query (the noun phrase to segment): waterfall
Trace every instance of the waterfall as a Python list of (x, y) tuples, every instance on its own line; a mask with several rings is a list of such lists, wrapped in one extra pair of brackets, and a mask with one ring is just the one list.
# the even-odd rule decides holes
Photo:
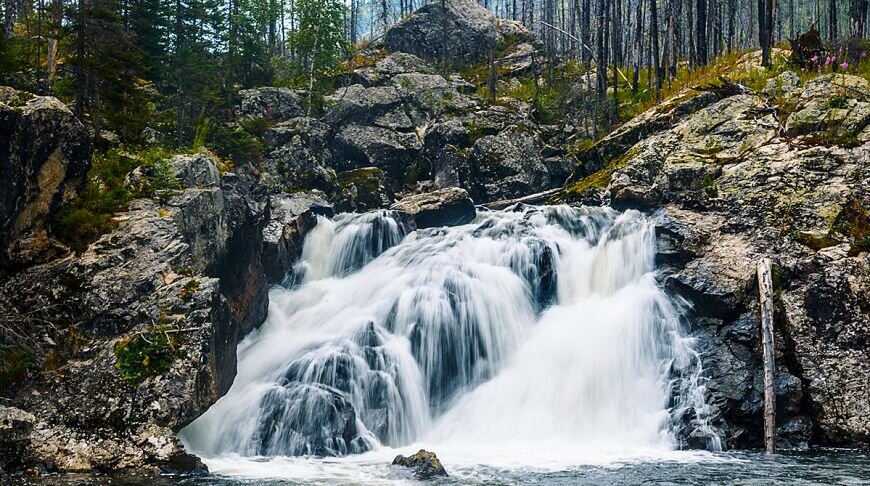
[(397, 447), (421, 441), (479, 447), (567, 443), (679, 448), (676, 430), (688, 420), (714, 450), (720, 444), (709, 422), (699, 358), (682, 327), (684, 306), (663, 293), (655, 278), (655, 238), (653, 224), (637, 211), (549, 206), (480, 213), (468, 226), (410, 231), (399, 214), (386, 211), (322, 218), (306, 238), (303, 255), (283, 286), (271, 289), (269, 319), (238, 346), (238, 374), (229, 393), (180, 434), (191, 449), (208, 458), (228, 454), (247, 456), (344, 455), (385, 447)]

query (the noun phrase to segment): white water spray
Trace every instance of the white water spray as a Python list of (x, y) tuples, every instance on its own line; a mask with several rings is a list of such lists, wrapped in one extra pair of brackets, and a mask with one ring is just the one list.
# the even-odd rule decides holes
[(229, 393), (181, 434), (191, 449), (206, 457), (253, 456), (339, 455), (424, 442), (438, 448), (460, 447), (465, 451), (574, 445), (587, 447), (672, 449), (679, 446), (674, 431), (678, 421), (691, 414), (697, 431), (708, 436), (711, 449), (719, 442), (709, 426), (698, 357), (681, 329), (681, 308), (660, 289), (654, 277), (654, 227), (638, 212), (556, 206), (509, 212), (482, 212), (471, 225), (406, 233), (394, 214), (386, 212), (338, 216), (334, 222), (323, 218), (306, 239), (303, 256), (293, 273), (294, 288), (273, 288), (268, 320), (239, 346), (238, 375)]

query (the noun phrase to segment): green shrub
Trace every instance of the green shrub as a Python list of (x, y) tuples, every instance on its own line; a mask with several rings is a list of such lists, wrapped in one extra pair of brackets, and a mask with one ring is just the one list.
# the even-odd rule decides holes
[(160, 323), (126, 341), (119, 342), (114, 349), (117, 357), (117, 368), (121, 371), (123, 379), (130, 385), (135, 386), (150, 377), (159, 375), (168, 371), (174, 361), (181, 356), (180, 348), (183, 343), (180, 334), (176, 328)]

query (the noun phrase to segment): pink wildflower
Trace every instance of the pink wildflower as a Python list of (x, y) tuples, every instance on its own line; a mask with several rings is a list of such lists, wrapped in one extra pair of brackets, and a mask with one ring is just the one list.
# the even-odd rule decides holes
[(818, 54), (815, 54), (811, 59), (812, 62), (815, 63), (819, 61), (819, 57)]
[(840, 68), (844, 69), (844, 70), (848, 68), (849, 66), (848, 62), (842, 62), (844, 63), (840, 64)]
[(867, 55), (866, 51), (862, 51), (860, 55), (861, 59), (863, 59), (867, 57)]
[(826, 67), (830, 65), (832, 61), (830, 56), (827, 56), (825, 61), (825, 65)]

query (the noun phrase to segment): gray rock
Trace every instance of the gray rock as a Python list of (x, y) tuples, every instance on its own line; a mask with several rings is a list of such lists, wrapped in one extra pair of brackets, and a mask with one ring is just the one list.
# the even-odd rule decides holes
[(296, 93), (286, 88), (263, 87), (239, 91), (241, 99), (239, 110), (240, 117), (261, 117), (269, 121), (285, 121), (305, 114), (301, 97)]
[(433, 227), (452, 226), (470, 223), (474, 218), (476, 213), (473, 201), (469, 197), (467, 191), (459, 188), (445, 188), (428, 193), (409, 196), (394, 204), (390, 209), (410, 215), (413, 219), (418, 229)]
[[(444, 2), (433, 2), (426, 4), (411, 15), (388, 30), (384, 39), (385, 46), (392, 51), (409, 53), (431, 61), (439, 61), (446, 51), (446, 58), (454, 63), (476, 64), (485, 60), (489, 51), (495, 48), (498, 37), (494, 15), (474, 1), (468, 0), (448, 0)], [(442, 3), (446, 4), (446, 11), (442, 7)]]
[(395, 52), (378, 61), (376, 65), (376, 72), (381, 76), (391, 77), (399, 74), (410, 73), (434, 74), (435, 70), (432, 65), (415, 55), (402, 52)]
[(324, 117), (324, 121), (336, 125), (347, 122), (360, 123), (368, 123), (399, 105), (403, 101), (400, 93), (395, 87), (389, 86), (367, 88), (361, 85), (353, 85), (346, 88), (341, 88), (331, 95), (326, 97), (325, 102), (331, 107)]
[[(236, 372), (236, 343), (265, 318), (268, 302), (264, 274), (260, 261), (261, 235), (270, 211), (265, 192), (228, 173), (217, 187), (184, 190), (171, 199), (165, 208), (145, 199), (130, 201), (128, 211), (118, 215), (119, 227), (90, 246), (82, 255), (63, 258), (12, 274), (0, 284), (0, 310), (5, 315), (22, 315), (35, 309), (52, 309), (28, 325), (33, 336), (53, 335), (55, 340), (33, 340), (31, 346), (37, 363), (55, 354), (65, 361), (63, 374), (30, 369), (30, 378), (4, 391), (16, 406), (37, 417), (27, 445), (33, 454), (22, 467), (32, 467), (35, 460), (50, 460), (59, 471), (127, 470), (200, 473), (207, 470), (197, 458), (185, 452), (175, 434), (207, 409), (230, 388)], [(139, 339), (140, 332), (150, 332), (160, 325), (179, 333), (174, 357), (153, 375), (133, 382), (118, 365), (123, 344)], [(82, 345), (72, 343), (65, 336), (73, 331)], [(66, 328), (75, 322), (75, 331)]]
[(475, 142), (469, 152), (469, 159), (475, 162), (482, 193), (478, 197), (483, 202), (514, 198), (543, 191), (560, 186), (565, 180), (552, 177), (540, 154), (542, 146), (538, 137), (524, 127), (517, 126), (500, 132), (495, 135), (484, 136)]
[(339, 203), (342, 210), (362, 212), (377, 209), (386, 208), (393, 199), (392, 194), (385, 186), (385, 172), (378, 167), (364, 167), (338, 173), (337, 178), (343, 192), (343, 200)]
[(274, 192), (297, 192), (301, 190), (317, 190), (322, 191), (333, 199), (341, 194), (333, 167), (333, 158), (329, 146), (333, 136), (332, 129), (326, 124), (314, 119), (302, 117), (283, 122), (266, 130), (264, 136), (266, 143), (270, 150), (262, 165), (263, 169), (261, 178), (266, 186)]
[(419, 480), (424, 480), (433, 478), (437, 476), (449, 476), (435, 453), (434, 453), (422, 449), (415, 454), (408, 456), (397, 455), (393, 460), (392, 464), (414, 469), (415, 478)]
[(187, 188), (208, 187), (217, 187), (220, 183), (220, 174), (216, 162), (212, 156), (206, 154), (199, 153), (188, 155), (177, 155), (171, 158), (169, 162), (170, 167), (174, 170), (175, 175), (183, 187)]
[(263, 232), (263, 241), (262, 262), (266, 277), (269, 284), (282, 283), (295, 262), (300, 257), (306, 234), (317, 224), (317, 216), (331, 217), (334, 213), (333, 207), (317, 196), (306, 194), (284, 195), (273, 197), (272, 202), (271, 218)]
[(27, 93), (6, 89), (5, 94), (8, 102), (0, 102), (0, 178), (5, 186), (0, 193), (0, 268), (7, 266), (18, 267), (47, 259), (63, 250), (51, 239), (49, 223), (62, 206), (74, 198), (83, 186), (90, 166), (92, 148), (87, 130), (64, 104), (52, 97), (35, 97)]
[(337, 134), (333, 142), (333, 152), (337, 159), (337, 167), (351, 169), (374, 166), (382, 169), (385, 173), (388, 186), (395, 190), (401, 188), (406, 169), (414, 162), (422, 148), (422, 144), (416, 134), (398, 132), (383, 128), (360, 125), (348, 125), (341, 129)]

